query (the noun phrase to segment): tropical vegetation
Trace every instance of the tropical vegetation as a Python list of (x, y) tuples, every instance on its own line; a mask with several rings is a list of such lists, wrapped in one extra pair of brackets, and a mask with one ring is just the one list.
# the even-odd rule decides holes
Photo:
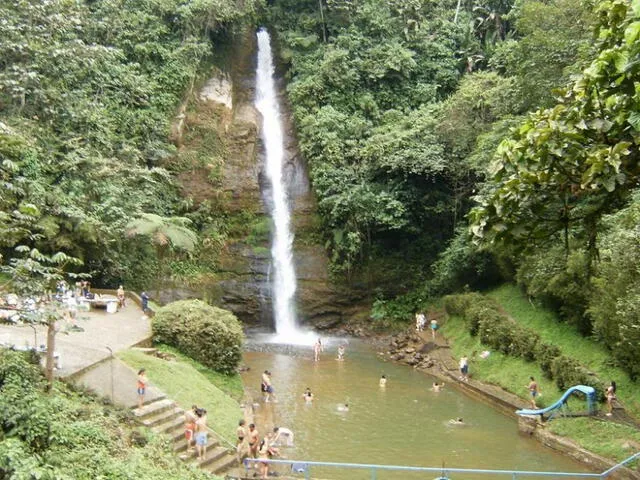
[(51, 393), (45, 391), (46, 384), (39, 369), (37, 358), (30, 360), (22, 353), (0, 349), (0, 477), (18, 479), (51, 479), (68, 478), (83, 479), (106, 478), (131, 478), (132, 472), (140, 479), (172, 479), (195, 480), (211, 478), (210, 474), (185, 464), (174, 455), (172, 443), (165, 437), (137, 428), (130, 412), (110, 405), (87, 393), (75, 390), (57, 381)]

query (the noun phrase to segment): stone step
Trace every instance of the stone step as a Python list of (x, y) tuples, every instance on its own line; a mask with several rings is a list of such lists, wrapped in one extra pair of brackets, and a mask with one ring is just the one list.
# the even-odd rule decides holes
[(174, 435), (174, 430), (176, 435), (180, 433), (184, 433), (184, 420), (182, 416), (175, 416), (166, 420), (166, 421), (155, 426), (151, 429), (156, 433), (161, 433), (165, 434)]
[(162, 399), (153, 401), (151, 403), (143, 405), (143, 408), (137, 408), (133, 409), (133, 413), (136, 418), (141, 421), (151, 416), (156, 415), (166, 410), (176, 407), (175, 401), (165, 398)]
[(225, 448), (219, 445), (212, 448), (212, 446), (208, 444), (206, 457), (202, 461), (198, 461), (195, 452), (192, 458), (191, 464), (199, 466), (200, 468), (204, 468), (209, 465), (215, 462), (228, 454), (228, 450)]
[(217, 475), (225, 473), (230, 469), (239, 465), (235, 455), (228, 454), (221, 458), (212, 464), (207, 466), (205, 469)]
[(162, 411), (155, 415), (149, 416), (144, 417), (142, 421), (143, 424), (148, 427), (152, 427), (166, 422), (171, 419), (177, 418), (178, 417), (182, 418), (184, 423), (184, 410), (178, 407), (174, 407), (166, 410)]
[[(188, 443), (184, 437), (184, 431), (179, 438), (174, 438), (174, 452), (179, 453), (182, 459), (182, 454), (186, 452)], [(208, 448), (213, 448), (219, 446), (220, 442), (214, 437), (209, 436), (208, 441)], [(192, 441), (192, 449), (194, 445)]]

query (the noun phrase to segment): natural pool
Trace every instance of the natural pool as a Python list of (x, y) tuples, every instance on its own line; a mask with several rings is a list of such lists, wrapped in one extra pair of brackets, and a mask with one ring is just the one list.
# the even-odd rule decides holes
[[(503, 415), (488, 405), (468, 397), (453, 385), (448, 385), (440, 392), (431, 391), (434, 378), (407, 367), (383, 361), (365, 344), (350, 339), (344, 363), (335, 360), (338, 340), (334, 340), (322, 355), (320, 363), (313, 362), (312, 348), (286, 348), (265, 344), (251, 347), (261, 351), (245, 352), (244, 362), (251, 370), (242, 374), (246, 388), (256, 400), (261, 399), (260, 378), (264, 370), (270, 369), (278, 403), (264, 403), (260, 400), (256, 412), (256, 423), (262, 436), (275, 425), (290, 428), (295, 434), (295, 447), (281, 449), (286, 459), (438, 467), (442, 465), (461, 468), (540, 470), (571, 472), (586, 472), (585, 467), (518, 433), (516, 420)], [(331, 479), (371, 479), (370, 472), (345, 471), (313, 468), (313, 477)], [(431, 474), (379, 472), (377, 479), (412, 479), (437, 477)], [(512, 478), (507, 476), (454, 474), (451, 479), (467, 479)], [(310, 387), (315, 397), (313, 404), (306, 404), (302, 396), (305, 387)], [(379, 387), (378, 380), (383, 373), (389, 378), (386, 388)], [(462, 417), (465, 425), (451, 425), (449, 419)], [(349, 403), (349, 412), (338, 412), (337, 405)]]

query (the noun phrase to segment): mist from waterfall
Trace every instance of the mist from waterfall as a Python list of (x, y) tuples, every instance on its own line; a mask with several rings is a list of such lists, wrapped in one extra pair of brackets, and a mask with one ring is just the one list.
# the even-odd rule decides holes
[(256, 95), (255, 106), (262, 116), (262, 127), (261, 136), (265, 150), (266, 174), (271, 186), (271, 216), (273, 221), (272, 244), (271, 252), (274, 269), (273, 280), (273, 307), (277, 337), (284, 342), (293, 341), (301, 335), (297, 328), (294, 300), (296, 288), (296, 279), (292, 251), (293, 236), (290, 226), (290, 206), (288, 201), (284, 175), (284, 137), (274, 77), (274, 67), (269, 33), (263, 28), (257, 32), (258, 50), (258, 57), (256, 77)]

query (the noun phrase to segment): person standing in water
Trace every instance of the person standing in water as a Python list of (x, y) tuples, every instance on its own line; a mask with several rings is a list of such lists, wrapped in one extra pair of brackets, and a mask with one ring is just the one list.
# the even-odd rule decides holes
[(273, 430), (274, 437), (271, 442), (272, 445), (276, 446), (278, 441), (282, 438), (283, 442), (287, 447), (293, 447), (294, 435), (290, 429), (282, 427), (275, 426)]
[(337, 356), (337, 360), (340, 361), (344, 361), (345, 347), (344, 345), (340, 345), (338, 348)]
[(306, 403), (308, 403), (308, 404), (313, 402), (314, 396), (309, 387), (308, 386), (305, 390), (304, 394), (303, 392), (303, 397)]
[(525, 387), (529, 390), (530, 396), (531, 408), (533, 409), (537, 409), (536, 401), (536, 397), (539, 395), (538, 386), (538, 385), (533, 376), (531, 376), (530, 381), (527, 387)]
[(265, 403), (269, 403), (273, 392), (273, 388), (271, 382), (271, 372), (266, 369), (262, 375), (261, 390), (264, 394), (264, 399)]
[(315, 362), (319, 362), (320, 358), (320, 354), (323, 350), (323, 346), (320, 338), (319, 337), (317, 341), (314, 345), (314, 360)]
[(137, 380), (138, 407), (142, 409), (144, 402), (144, 398), (146, 391), (148, 381), (146, 375), (146, 370), (143, 368), (139, 370)]
[(259, 433), (255, 426), (252, 422), (249, 426), (248, 439), (249, 451), (249, 455), (253, 458), (257, 458), (258, 448)]
[(387, 381), (386, 375), (383, 374), (380, 379), (379, 382), (379, 386), (382, 387), (386, 387)]

